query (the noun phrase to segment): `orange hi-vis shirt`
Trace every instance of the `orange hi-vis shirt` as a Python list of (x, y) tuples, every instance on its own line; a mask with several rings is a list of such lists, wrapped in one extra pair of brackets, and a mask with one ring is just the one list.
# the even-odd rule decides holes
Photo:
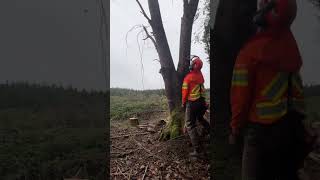
[(202, 74), (201, 71), (197, 70), (192, 70), (194, 71), (189, 72), (184, 79), (182, 87), (182, 104), (185, 104), (187, 100), (192, 101), (194, 101), (200, 98), (201, 97), (205, 97), (205, 89), (203, 83), (204, 83), (204, 79)]
[[(301, 57), (295, 40), (290, 30), (290, 26), (274, 26), (272, 28), (258, 33), (246, 43), (239, 53), (235, 63), (233, 74), (231, 90), (231, 99), (232, 113), (231, 126), (233, 134), (237, 134), (242, 126), (248, 121), (263, 124), (271, 124), (282, 118), (288, 111), (287, 105), (288, 85), (289, 73), (291, 73), (292, 91), (291, 103), (294, 110), (305, 113), (302, 81), (299, 73), (302, 63)], [(288, 2), (288, 0), (277, 0), (283, 2)], [(289, 14), (279, 13), (283, 16)], [(281, 17), (282, 20), (287, 18)], [(291, 18), (286, 19), (291, 20)]]

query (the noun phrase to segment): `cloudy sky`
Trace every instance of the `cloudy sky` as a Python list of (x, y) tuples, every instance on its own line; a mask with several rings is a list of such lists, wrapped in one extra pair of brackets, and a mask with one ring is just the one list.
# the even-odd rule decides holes
[[(78, 88), (95, 89), (105, 89), (99, 42), (99, 20), (96, 1), (91, 0), (0, 0), (0, 82), (8, 81), (20, 81), (43, 82), (70, 85)], [(161, 76), (158, 72), (160, 67), (159, 63), (153, 60), (158, 58), (152, 44), (148, 41), (143, 43), (142, 36), (138, 39), (143, 50), (143, 58), (144, 74), (141, 73), (141, 62), (138, 49), (136, 35), (138, 31), (132, 31), (128, 36), (128, 47), (125, 40), (126, 34), (132, 26), (139, 24), (146, 24), (145, 20), (141, 15), (135, 0), (110, 0), (111, 9), (110, 24), (110, 38), (111, 87), (118, 87), (138, 89), (147, 89), (164, 88)], [(299, 6), (298, 16), (292, 28), (295, 35), (304, 60), (303, 76), (305, 83), (320, 83), (320, 61), (320, 28), (319, 9), (314, 8), (307, 0), (297, 0)], [(181, 0), (159, 0), (165, 28), (174, 60), (177, 64), (180, 26), (180, 19), (182, 15), (182, 7)], [(192, 54), (196, 54), (205, 59), (206, 55), (201, 44), (192, 44)], [(205, 62), (204, 73), (207, 88), (209, 85), (209, 65)], [(201, 19), (193, 26), (196, 32), (201, 31)], [(146, 0), (141, 0), (146, 8)], [(87, 9), (87, 13), (83, 12)]]
[[(0, 20), (1, 24), (0, 29), (0, 82), (7, 80), (12, 81), (46, 82), (49, 84), (53, 83), (66, 85), (71, 85), (78, 88), (97, 89), (105, 89), (105, 82), (103, 77), (102, 64), (99, 47), (98, 20), (96, 1), (92, 0), (0, 0)], [(88, 13), (84, 13), (84, 9), (88, 9)]]
[[(144, 17), (141, 15), (140, 10), (135, 0), (112, 0), (110, 5), (111, 11), (110, 23), (111, 27), (110, 31), (111, 33), (111, 56), (110, 60), (111, 70), (110, 78), (111, 82), (111, 87), (121, 87), (137, 89), (151, 89), (164, 88), (163, 79), (159, 73), (160, 66), (159, 62), (153, 59), (158, 59), (158, 56), (151, 41), (143, 42), (144, 34), (138, 37), (138, 41), (137, 43), (137, 35), (141, 29), (136, 29), (128, 34), (126, 44), (126, 34), (133, 26), (141, 24), (148, 25)], [(178, 63), (180, 24), (180, 20), (182, 16), (182, 1), (172, 0), (161, 1), (160, 1), (160, 8), (162, 13), (162, 17), (169, 44), (175, 65)], [(197, 55), (205, 61), (208, 56), (206, 55), (203, 45), (196, 42), (192, 44), (191, 54)], [(210, 74), (209, 63), (204, 62), (203, 72), (205, 80), (205, 86), (209, 88)], [(204, 16), (200, 14), (199, 18), (194, 25), (194, 33), (201, 33), (203, 30), (203, 24)], [(141, 2), (145, 8), (145, 9), (149, 14), (147, 2), (146, 0), (141, 0)], [(141, 61), (139, 51), (139, 42), (141, 50), (143, 52)], [(202, 0), (200, 0), (199, 8), (203, 6)]]
[(304, 64), (302, 70), (302, 74), (304, 82), (308, 84), (313, 83), (320, 84), (320, 70), (319, 72), (320, 64), (320, 8), (316, 8), (307, 0), (297, 0), (298, 6), (298, 11), (297, 18), (292, 26), (292, 30), (295, 36), (298, 43), (301, 54), (303, 58)]

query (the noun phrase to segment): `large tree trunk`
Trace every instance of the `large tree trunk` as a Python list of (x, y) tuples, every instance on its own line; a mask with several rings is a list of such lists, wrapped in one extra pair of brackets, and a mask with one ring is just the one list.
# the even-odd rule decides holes
[(151, 17), (151, 21), (149, 21), (150, 25), (151, 25), (157, 46), (157, 49), (160, 61), (161, 68), (160, 72), (162, 75), (164, 81), (167, 100), (168, 100), (168, 104), (170, 112), (171, 112), (176, 108), (178, 104), (178, 100), (176, 95), (178, 94), (177, 90), (174, 85), (174, 84), (178, 83), (177, 78), (177, 73), (175, 69), (172, 57), (167, 39), (165, 31), (163, 26), (160, 9), (159, 5), (158, 0), (148, 0), (149, 9)]
[(228, 144), (229, 126), (231, 117), (230, 98), (230, 90), (233, 67), (235, 60), (239, 50), (248, 37), (254, 32), (252, 28), (251, 21), (253, 13), (256, 11), (256, 0), (220, 0), (219, 3), (215, 19), (215, 23), (211, 35), (211, 41), (213, 41), (211, 47), (212, 54), (211, 55), (213, 71), (212, 69), (213, 106), (214, 108), (213, 119), (213, 136), (211, 139), (212, 162), (213, 166), (211, 170), (214, 179), (220, 179), (231, 180), (238, 179), (242, 176), (239, 176), (240, 164), (239, 151), (233, 154), (234, 147), (230, 147)]
[(190, 3), (189, 4), (187, 0), (184, 0), (183, 15), (181, 19), (180, 39), (179, 60), (177, 71), (179, 74), (179, 80), (180, 82), (179, 87), (182, 87), (182, 83), (183, 79), (188, 72), (189, 70), (188, 68), (190, 64), (190, 56), (191, 46), (192, 32), (192, 28), (194, 20), (194, 17), (196, 13), (199, 1), (200, 0), (196, 0), (190, 1)]
[[(164, 80), (166, 96), (168, 101), (168, 105), (171, 117), (171, 119), (167, 126), (162, 135), (162, 139), (173, 138), (179, 136), (183, 119), (182, 109), (180, 108), (181, 102), (181, 90), (183, 78), (187, 72), (190, 63), (189, 59), (190, 55), (191, 41), (193, 20), (196, 12), (199, 0), (184, 0), (184, 11), (181, 23), (180, 45), (179, 56), (179, 61), (177, 71), (175, 68), (163, 24), (158, 0), (148, 0), (148, 4), (150, 13), (150, 18), (145, 14), (143, 9), (141, 5), (137, 0), (142, 10), (144, 15), (148, 20), (153, 32), (154, 39), (149, 35), (155, 45), (157, 52), (159, 56), (161, 68), (160, 71)], [(147, 32), (145, 28), (146, 34)]]

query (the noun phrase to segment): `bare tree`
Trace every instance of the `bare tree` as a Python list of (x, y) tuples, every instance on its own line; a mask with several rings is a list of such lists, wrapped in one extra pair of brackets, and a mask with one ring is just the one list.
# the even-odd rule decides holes
[[(254, 31), (252, 24), (252, 19), (253, 15), (256, 10), (256, 6), (257, 0), (220, 0), (218, 6), (215, 18), (215, 22), (210, 34), (212, 43), (211, 50), (212, 67), (213, 71), (212, 76), (213, 81), (212, 85), (213, 93), (212, 101), (214, 109), (213, 116), (213, 130), (214, 134), (212, 140), (212, 158), (210, 158), (213, 162), (212, 172), (214, 172), (214, 179), (222, 179), (231, 180), (239, 178), (240, 163), (240, 148), (235, 151), (235, 147), (229, 147), (228, 143), (229, 125), (231, 117), (230, 98), (230, 91), (233, 68), (236, 57), (242, 45)], [(215, 2), (211, 1), (211, 3), (217, 3), (215, 0)], [(215, 5), (211, 4), (212, 8)]]
[(182, 118), (181, 114), (182, 112), (180, 107), (181, 103), (181, 92), (182, 82), (184, 77), (188, 71), (188, 67), (190, 63), (190, 53), (192, 32), (192, 28), (199, 1), (200, 0), (183, 0), (183, 15), (181, 19), (181, 26), (179, 52), (179, 59), (178, 66), (179, 67), (175, 68), (172, 56), (170, 50), (167, 38), (163, 24), (158, 0), (148, 0), (148, 6), (150, 14), (150, 18), (146, 13), (144, 9), (139, 0), (136, 0), (140, 8), (143, 15), (147, 20), (152, 29), (152, 32), (149, 32), (145, 26), (143, 28), (147, 37), (152, 41), (155, 47), (158, 54), (161, 67), (160, 72), (164, 80), (166, 96), (168, 101), (169, 110), (171, 115), (171, 120), (162, 135), (162, 139), (173, 138), (179, 136), (182, 122)]

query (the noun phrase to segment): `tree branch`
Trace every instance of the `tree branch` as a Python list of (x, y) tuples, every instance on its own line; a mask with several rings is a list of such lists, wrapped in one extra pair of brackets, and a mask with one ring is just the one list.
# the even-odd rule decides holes
[(149, 33), (145, 26), (142, 26), (145, 32), (147, 37), (143, 40), (145, 40), (149, 38), (153, 43), (154, 44), (156, 49), (157, 49), (157, 44), (155, 40)]
[(143, 15), (148, 21), (151, 26), (151, 24), (152, 21), (151, 20), (146, 13), (141, 4), (139, 1), (140, 0), (136, 0), (136, 1), (138, 4), (141, 10), (141, 12)]

